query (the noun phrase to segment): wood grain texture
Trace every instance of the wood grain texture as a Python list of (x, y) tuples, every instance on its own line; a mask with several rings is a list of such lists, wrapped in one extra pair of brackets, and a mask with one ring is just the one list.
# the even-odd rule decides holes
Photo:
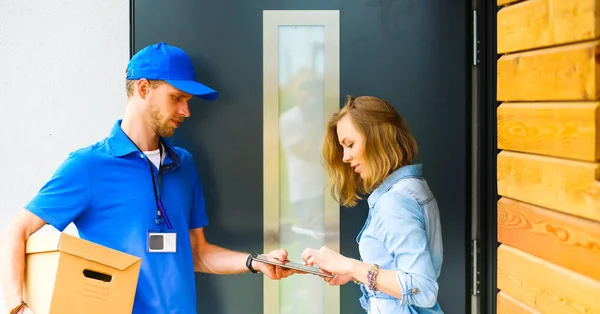
[(600, 282), (571, 271), (519, 250), (503, 244), (498, 249), (497, 281), (499, 289), (528, 306), (543, 313), (569, 314), (574, 313), (600, 313)]
[(497, 108), (497, 126), (498, 148), (507, 150), (525, 152), (594, 162), (600, 160), (600, 102), (579, 102), (575, 103), (504, 103)]
[(498, 241), (558, 265), (564, 267), (600, 281), (600, 222), (593, 221), (573, 216), (503, 197), (498, 202)]
[(502, 101), (562, 101), (585, 100), (599, 100), (600, 93), (599, 80), (600, 70), (599, 61), (600, 41), (593, 41), (563, 46), (555, 47), (505, 55), (500, 58), (497, 63), (497, 100)]
[(537, 311), (522, 303), (504, 292), (500, 291), (497, 295), (497, 314), (541, 314)]
[(508, 4), (513, 3), (521, 0), (497, 0), (497, 5), (499, 6)]
[(497, 15), (497, 49), (499, 54), (545, 47), (596, 39), (600, 36), (600, 31), (596, 24), (599, 17), (598, 5), (600, 0), (530, 0), (506, 7), (500, 10)]
[(501, 151), (497, 157), (497, 186), (499, 195), (585, 218), (600, 221), (600, 184), (598, 180), (600, 176), (600, 164), (507, 151)]

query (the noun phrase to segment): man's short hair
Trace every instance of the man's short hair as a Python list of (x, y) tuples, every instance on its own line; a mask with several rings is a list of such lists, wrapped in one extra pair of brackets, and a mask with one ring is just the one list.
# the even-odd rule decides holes
[[(134, 93), (134, 89), (136, 84), (137, 84), (138, 80), (126, 80), (126, 91), (127, 97), (128, 99), (132, 97)], [(149, 81), (152, 88), (156, 88), (161, 85), (165, 83), (165, 81), (161, 80), (147, 80)]]

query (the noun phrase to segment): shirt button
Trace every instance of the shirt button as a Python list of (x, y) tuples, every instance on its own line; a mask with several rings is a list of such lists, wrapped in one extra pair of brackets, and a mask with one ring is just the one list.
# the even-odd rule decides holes
[(143, 159), (145, 157), (143, 156), (145, 155), (141, 154), (138, 156)]
[(418, 294), (419, 293), (419, 289), (417, 288), (413, 288), (412, 290), (412, 294)]

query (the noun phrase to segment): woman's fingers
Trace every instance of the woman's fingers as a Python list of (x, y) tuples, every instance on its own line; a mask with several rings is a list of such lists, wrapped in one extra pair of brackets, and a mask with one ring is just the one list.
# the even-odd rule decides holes
[(308, 265), (313, 266), (313, 264), (317, 261), (315, 261), (318, 257), (320, 255), (319, 251), (312, 249), (308, 248), (306, 249), (305, 249), (301, 256), (302, 260), (303, 260), (305, 265)]

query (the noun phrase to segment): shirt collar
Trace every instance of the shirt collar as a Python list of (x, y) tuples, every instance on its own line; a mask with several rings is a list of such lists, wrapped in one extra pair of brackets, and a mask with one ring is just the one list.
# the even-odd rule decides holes
[(368, 198), (369, 208), (372, 208), (380, 197), (391, 188), (394, 184), (403, 179), (413, 177), (422, 177), (422, 164), (413, 164), (404, 166), (396, 170), (386, 177), (380, 186), (374, 190)]
[[(109, 145), (111, 154), (115, 157), (120, 157), (139, 152), (138, 149), (124, 132), (121, 127), (122, 119), (118, 119), (115, 123), (108, 138)], [(167, 154), (163, 163), (163, 164), (167, 164), (173, 162), (177, 165), (179, 164), (179, 157), (172, 146), (166, 139), (161, 137), (160, 139), (164, 146), (166, 150)]]

